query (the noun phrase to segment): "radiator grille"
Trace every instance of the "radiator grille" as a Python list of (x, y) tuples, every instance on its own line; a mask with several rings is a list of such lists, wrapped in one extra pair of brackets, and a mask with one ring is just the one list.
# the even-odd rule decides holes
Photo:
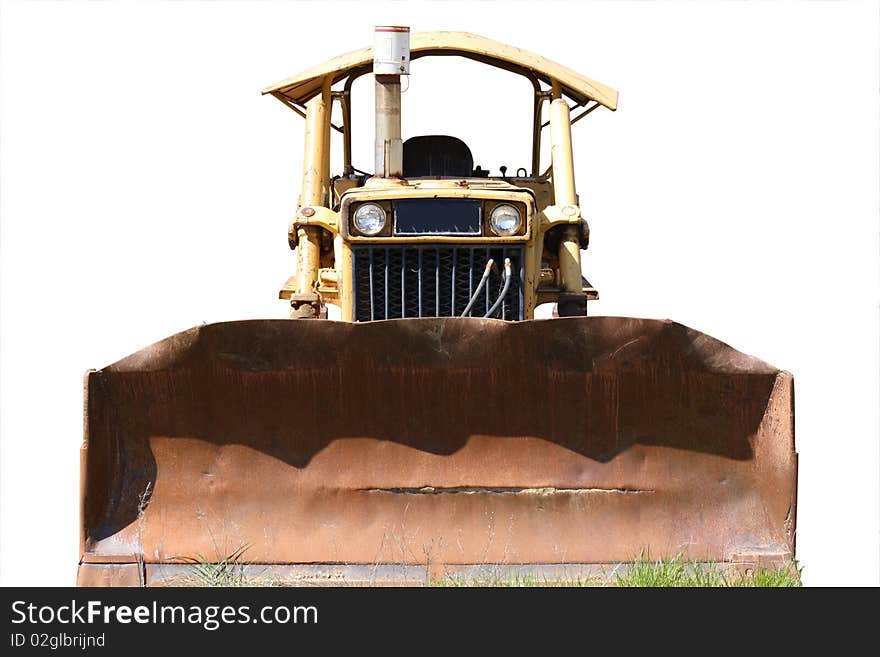
[(494, 259), (496, 266), (470, 313), (473, 317), (483, 317), (497, 299), (503, 284), (502, 275), (504, 258), (511, 258), (513, 276), (504, 300), (493, 317), (509, 320), (523, 320), (522, 278), (523, 247), (516, 245), (383, 245), (353, 245), (354, 321), (365, 321), (411, 317), (448, 317), (461, 315), (478, 285), (488, 258)]

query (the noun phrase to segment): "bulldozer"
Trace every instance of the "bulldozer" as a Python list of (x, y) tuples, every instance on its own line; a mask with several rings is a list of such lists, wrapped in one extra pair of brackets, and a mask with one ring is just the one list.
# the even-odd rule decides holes
[[(175, 584), (194, 563), (225, 563), (234, 554), (241, 567), (292, 584), (413, 584), (450, 576), (474, 579), (487, 572), (566, 580), (590, 575), (646, 555), (755, 566), (794, 558), (797, 484), (792, 375), (675, 321), (586, 315), (599, 293), (582, 274), (582, 256), (591, 236), (576, 193), (572, 148), (573, 125), (597, 109), (617, 110), (617, 91), (537, 54), (473, 34), (450, 32), (411, 33), (405, 26), (376, 27), (373, 46), (338, 56), (263, 90), (305, 119), (303, 176), (298, 206), (287, 230), (297, 269), (278, 294), (290, 307), (290, 319), (244, 320), (203, 325), (173, 335), (85, 377), (85, 437), (81, 452), (80, 586), (150, 586)], [(526, 78), (534, 89), (531, 162), (509, 175), (476, 167), (469, 146), (455, 136), (401, 134), (401, 79), (418, 58), (464, 57)], [(375, 155), (372, 173), (352, 165), (352, 83), (368, 73), (375, 77)], [(341, 133), (343, 171), (330, 175), (332, 130)], [(541, 170), (542, 139), (549, 139), (551, 163)], [(554, 304), (553, 318), (534, 318), (541, 304)], [(328, 307), (338, 308), (339, 320), (328, 319)]]

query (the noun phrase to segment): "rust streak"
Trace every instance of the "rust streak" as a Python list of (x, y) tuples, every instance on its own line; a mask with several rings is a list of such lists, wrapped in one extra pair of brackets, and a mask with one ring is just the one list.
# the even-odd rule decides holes
[(390, 488), (359, 488), (357, 492), (421, 495), (456, 494), (500, 494), (533, 495), (580, 494), (600, 493), (637, 494), (653, 493), (657, 491), (648, 489), (604, 488), (587, 487), (583, 488), (525, 487), (460, 486), (456, 487), (441, 487), (426, 486), (415, 488), (398, 487)]

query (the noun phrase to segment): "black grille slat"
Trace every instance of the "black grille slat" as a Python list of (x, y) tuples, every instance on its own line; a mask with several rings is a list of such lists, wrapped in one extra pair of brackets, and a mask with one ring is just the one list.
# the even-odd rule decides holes
[(390, 319), (389, 310), (389, 249), (385, 247), (383, 260), (384, 266), (384, 273), (383, 277), (384, 285), (384, 319)]
[(456, 267), (454, 275), (455, 285), (454, 301), (455, 309), (454, 314), (459, 316), (465, 308), (473, 292), (469, 292), (470, 286), (471, 268), (469, 263), (473, 253), (471, 249), (457, 249), (456, 258)]
[(392, 319), (401, 318), (403, 314), (402, 292), (403, 250), (386, 248), (386, 270), (388, 271), (387, 282), (387, 293), (385, 301), (388, 309), (387, 318)]
[(454, 264), (453, 257), (453, 249), (438, 249), (438, 294), (436, 306), (437, 307), (436, 316), (453, 316), (452, 306), (450, 294), (453, 286), (452, 281), (452, 273)]
[[(369, 276), (362, 276), (359, 278), (353, 278), (354, 283), (353, 287), (354, 295), (354, 312), (356, 317), (369, 317), (371, 305), (370, 286)], [(364, 251), (360, 251), (353, 254), (353, 263), (355, 271), (366, 271), (369, 267), (369, 254)]]
[(370, 318), (371, 320), (375, 319), (375, 301), (374, 270), (375, 272), (374, 254), (372, 250), (370, 250), (369, 255), (369, 298)]
[(474, 250), (469, 248), (469, 256), (470, 260), (468, 274), (469, 272), (469, 278), (468, 299), (470, 299), (474, 291), (473, 287), (474, 283), (474, 279), (473, 275), (474, 271)]
[(423, 254), (421, 275), (423, 280), (422, 312), (421, 317), (428, 317), (435, 316), (436, 276), (436, 251), (433, 249), (422, 249)]
[(458, 254), (456, 246), (453, 246), (452, 255), (451, 287), (451, 293), (450, 297), (451, 301), (451, 313), (454, 317), (456, 313), (456, 297), (455, 299), (456, 291), (456, 267)]
[[(484, 305), (481, 309), (479, 314), (484, 315), (489, 310), (490, 304), (489, 294), (492, 287), (492, 274), (484, 287)], [(491, 250), (486, 247), (485, 254), (484, 263), (488, 261), (491, 256)], [(498, 265), (499, 266), (503, 265), (503, 261), (495, 263), (496, 269), (493, 269), (493, 275), (497, 270)]]
[(405, 317), (418, 317), (419, 299), (419, 269), (418, 265), (419, 257), (417, 250), (413, 249), (406, 249), (403, 253), (404, 263), (404, 272), (402, 278), (405, 286), (405, 290), (402, 297), (403, 301), (403, 309)]
[(406, 275), (407, 271), (406, 254), (406, 250), (402, 250), (402, 263), (400, 273), (401, 297), (402, 316), (406, 318)]
[(422, 271), (423, 273), (422, 264), (423, 260), (422, 256), (422, 252), (420, 249), (418, 252), (418, 317), (422, 317), (423, 300), (422, 293)]
[(384, 249), (376, 249), (373, 255), (372, 269), (375, 282), (373, 288), (373, 311), (371, 314), (374, 319), (387, 319), (386, 303), (387, 297), (386, 272), (385, 259), (386, 254)]
[(441, 265), (441, 253), (439, 247), (435, 251), (435, 297), (434, 295), (435, 311), (434, 316), (442, 316), (440, 310), (440, 290), (441, 283), (440, 279)]
[(483, 292), (472, 306), (471, 316), (482, 317), (496, 300), (503, 286), (503, 264), (505, 257), (512, 260), (512, 277), (508, 292), (494, 317), (508, 320), (523, 320), (522, 274), (524, 248), (518, 245), (484, 245), (445, 244), (407, 245), (353, 245), (354, 321), (364, 321), (410, 317), (457, 316), (463, 311), (479, 282), (488, 258), (493, 258), (495, 265)]

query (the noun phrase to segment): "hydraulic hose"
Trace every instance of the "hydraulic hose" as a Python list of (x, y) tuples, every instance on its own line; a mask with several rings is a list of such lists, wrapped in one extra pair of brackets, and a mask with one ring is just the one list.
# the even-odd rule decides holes
[(511, 262), (509, 258), (505, 258), (504, 267), (504, 281), (502, 289), (498, 297), (494, 303), (484, 316), (485, 319), (493, 316), (503, 302), (508, 292), (512, 276), (511, 267)]
[(493, 259), (489, 259), (486, 264), (484, 272), (474, 293), (461, 315), (461, 317), (467, 317), (474, 303), (481, 292), (487, 281), (494, 263)]

